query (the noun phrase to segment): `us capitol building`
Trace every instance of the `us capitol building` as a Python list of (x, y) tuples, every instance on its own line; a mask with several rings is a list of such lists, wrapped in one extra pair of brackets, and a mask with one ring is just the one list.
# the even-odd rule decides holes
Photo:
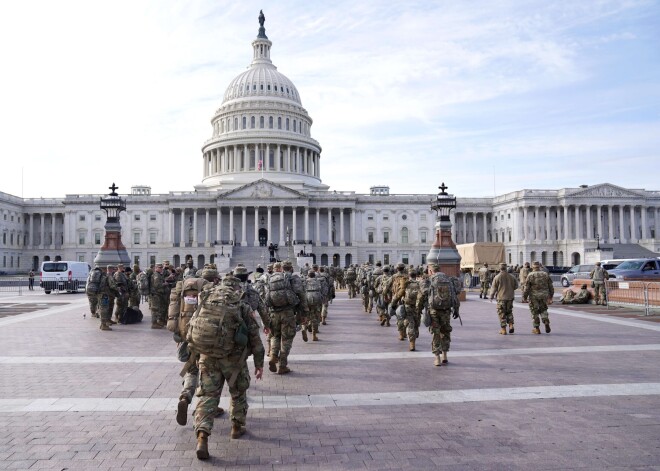
[[(236, 77), (227, 88), (221, 105), (212, 118), (212, 137), (202, 145), (201, 182), (191, 191), (174, 191), (167, 194), (151, 194), (149, 186), (134, 186), (126, 197), (127, 211), (121, 214), (122, 238), (131, 259), (143, 267), (167, 259), (177, 266), (190, 257), (198, 267), (213, 261), (222, 269), (243, 261), (250, 269), (269, 260), (268, 245), (278, 244), (277, 257), (282, 259), (303, 253), (311, 255), (317, 263), (337, 266), (381, 260), (385, 263), (423, 264), (433, 241), (436, 215), (429, 207), (436, 194), (390, 194), (388, 186), (373, 186), (369, 194), (331, 190), (321, 180), (322, 146), (311, 136), (312, 121), (293, 82), (277, 70), (271, 60), (272, 43), (266, 35), (262, 16), (258, 36), (252, 42), (252, 60), (250, 68)], [(624, 188), (605, 183), (596, 185), (552, 190), (525, 189), (490, 198), (458, 198), (456, 211), (452, 212), (453, 238), (457, 244), (475, 242), (503, 242), (507, 262), (513, 264), (537, 260), (546, 265), (567, 266), (586, 260), (598, 247), (614, 258), (654, 254), (660, 250), (658, 241), (660, 192)], [(104, 239), (105, 213), (98, 207), (101, 195), (68, 195), (64, 198), (21, 198), (0, 192), (1, 271), (12, 273), (37, 269), (44, 260), (77, 260), (92, 263)]]

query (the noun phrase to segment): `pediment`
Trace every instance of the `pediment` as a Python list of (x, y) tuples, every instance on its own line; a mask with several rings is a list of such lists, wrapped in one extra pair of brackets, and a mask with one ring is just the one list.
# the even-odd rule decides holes
[(219, 198), (224, 199), (299, 199), (307, 196), (297, 191), (276, 183), (264, 179), (260, 179), (237, 188), (221, 195)]
[(637, 198), (645, 196), (638, 192), (626, 189), (610, 184), (600, 184), (584, 189), (580, 189), (570, 194), (570, 197), (635, 197)]

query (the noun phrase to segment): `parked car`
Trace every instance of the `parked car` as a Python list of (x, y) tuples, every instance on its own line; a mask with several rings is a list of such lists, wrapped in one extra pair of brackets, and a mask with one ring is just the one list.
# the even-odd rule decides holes
[(609, 278), (610, 279), (622, 280), (627, 278), (634, 279), (656, 279), (660, 280), (660, 261), (656, 258), (647, 258), (643, 259), (636, 259), (626, 260), (612, 270), (608, 270)]
[(601, 260), (601, 264), (602, 268), (603, 268), (609, 272), (611, 270), (618, 267), (621, 263), (627, 260), (628, 259), (614, 259), (612, 260)]
[(571, 285), (574, 279), (589, 279), (590, 272), (595, 268), (594, 264), (586, 264), (582, 265), (576, 265), (572, 267), (565, 273), (561, 277), (561, 283), (563, 287), (567, 287)]
[(45, 294), (49, 294), (53, 290), (57, 290), (71, 292), (85, 287), (87, 277), (91, 268), (87, 263), (74, 261), (44, 261), (41, 266), (40, 286), (44, 289)]

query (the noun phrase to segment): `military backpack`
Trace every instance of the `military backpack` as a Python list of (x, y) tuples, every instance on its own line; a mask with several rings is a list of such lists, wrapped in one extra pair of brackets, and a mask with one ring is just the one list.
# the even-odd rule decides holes
[(447, 310), (458, 305), (458, 297), (453, 282), (448, 278), (440, 276), (435, 276), (430, 279), (429, 298), (429, 308), (436, 310)]
[(269, 277), (268, 284), (267, 302), (269, 306), (276, 308), (283, 308), (289, 306), (293, 307), (297, 305), (299, 301), (291, 286), (291, 283), (288, 276), (282, 272), (275, 272)]
[(90, 272), (88, 278), (86, 288), (86, 293), (91, 294), (97, 294), (100, 290), (101, 281), (103, 274), (100, 269), (95, 269)]
[(409, 281), (406, 286), (405, 289), (404, 304), (411, 306), (415, 306), (416, 304), (417, 298), (420, 291), (420, 287), (419, 282), (415, 281)]
[(138, 289), (141, 296), (148, 296), (150, 293), (150, 278), (146, 272), (140, 272), (137, 276), (136, 280), (137, 280)]
[(323, 294), (322, 289), (321, 280), (314, 278), (310, 278), (306, 280), (306, 297), (307, 303), (309, 307), (318, 307), (322, 305), (323, 301)]

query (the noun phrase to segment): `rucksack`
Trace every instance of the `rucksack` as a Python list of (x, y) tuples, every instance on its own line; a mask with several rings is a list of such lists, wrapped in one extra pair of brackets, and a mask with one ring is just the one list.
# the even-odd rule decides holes
[(259, 307), (260, 295), (252, 286), (248, 284), (245, 288), (243, 298), (247, 303), (253, 311), (257, 311)]
[(306, 297), (307, 303), (309, 307), (317, 307), (322, 305), (323, 301), (323, 296), (321, 282), (316, 278), (309, 278), (306, 282)]
[(143, 318), (142, 312), (136, 307), (128, 307), (123, 315), (121, 320), (121, 324), (132, 324), (141, 322)]
[(96, 294), (100, 291), (100, 286), (103, 273), (100, 269), (95, 269), (90, 272), (88, 278), (86, 288), (86, 292), (89, 294)]
[(429, 295), (429, 305), (431, 309), (438, 310), (446, 310), (457, 306), (458, 299), (454, 285), (450, 279), (439, 276), (434, 276), (431, 280)]
[(420, 290), (420, 284), (416, 281), (409, 281), (406, 286), (405, 291), (404, 304), (411, 306), (415, 306), (418, 295)]
[(356, 277), (356, 274), (354, 269), (353, 268), (349, 268), (346, 273), (345, 278), (347, 282), (351, 282), (355, 281)]
[(247, 344), (247, 329), (240, 313), (240, 300), (241, 294), (230, 287), (221, 285), (213, 289), (202, 292), (200, 296), (201, 305), (199, 311), (195, 313), (190, 321), (186, 339), (191, 349), (199, 353), (218, 358), (222, 358), (241, 351)]
[(290, 281), (284, 272), (275, 272), (270, 277), (268, 283), (268, 290), (267, 301), (270, 307), (281, 308), (289, 306), (294, 306), (298, 304), (298, 299), (291, 286)]
[(148, 296), (150, 293), (150, 278), (146, 272), (140, 272), (137, 276), (136, 280), (137, 280), (138, 289), (141, 296)]
[(181, 338), (185, 338), (188, 329), (188, 325), (193, 314), (196, 310), (198, 306), (198, 296), (205, 282), (205, 280), (201, 278), (189, 278), (182, 281), (180, 300), (180, 309), (178, 325), (179, 334)]

